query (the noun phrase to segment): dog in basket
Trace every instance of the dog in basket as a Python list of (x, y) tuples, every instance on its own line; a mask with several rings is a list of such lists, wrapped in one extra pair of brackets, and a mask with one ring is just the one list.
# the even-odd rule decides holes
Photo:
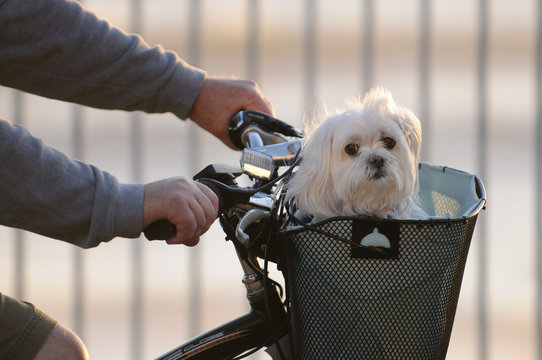
[(302, 161), (287, 186), (287, 199), (295, 198), (296, 207), (302, 215), (311, 216), (316, 220), (337, 216), (347, 216), (366, 215), (382, 218), (413, 219), (428, 218), (427, 214), (421, 209), (417, 196), (419, 188), (418, 181), (418, 164), (422, 135), (420, 122), (412, 112), (396, 105), (390, 92), (381, 88), (374, 88), (366, 94), (362, 100), (356, 102), (345, 111), (326, 117), (313, 131), (309, 130), (310, 135), (301, 152)]

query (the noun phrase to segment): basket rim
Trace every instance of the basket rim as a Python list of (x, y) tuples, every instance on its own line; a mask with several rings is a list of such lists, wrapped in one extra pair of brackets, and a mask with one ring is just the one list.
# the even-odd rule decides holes
[[(464, 222), (470, 219), (476, 218), (480, 212), (486, 208), (486, 194), (484, 185), (480, 178), (476, 175), (470, 173), (445, 166), (441, 166), (424, 163), (420, 163), (419, 167), (427, 167), (433, 170), (445, 172), (452, 172), (461, 173), (474, 176), (476, 191), (479, 201), (476, 207), (472, 209), (471, 214), (458, 217), (449, 218), (439, 217), (430, 217), (426, 219), (396, 219), (380, 218), (372, 216), (363, 215), (353, 216), (339, 216), (331, 217), (312, 223), (310, 227), (318, 227), (327, 223), (337, 221), (361, 221), (359, 220), (373, 221), (381, 223), (396, 223), (421, 225), (450, 224)], [(298, 218), (292, 213), (288, 211), (289, 215), (285, 225), (279, 232), (291, 234), (307, 231), (305, 227), (301, 225), (296, 225), (287, 229), (286, 227), (291, 222), (289, 217), (293, 217), (297, 223), (303, 221)]]

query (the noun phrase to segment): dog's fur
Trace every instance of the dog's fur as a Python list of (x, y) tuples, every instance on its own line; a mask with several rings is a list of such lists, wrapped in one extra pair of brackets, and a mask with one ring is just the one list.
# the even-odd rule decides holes
[(383, 218), (414, 219), (428, 217), (418, 204), (418, 164), (422, 136), (420, 122), (412, 112), (407, 109), (396, 106), (390, 92), (381, 88), (375, 88), (368, 92), (362, 101), (358, 101), (351, 109), (328, 117), (319, 125), (308, 139), (301, 152), (302, 161), (287, 186), (287, 199), (295, 197), (296, 206), (304, 214), (315, 216), (317, 220), (335, 216), (346, 216), (365, 215)]

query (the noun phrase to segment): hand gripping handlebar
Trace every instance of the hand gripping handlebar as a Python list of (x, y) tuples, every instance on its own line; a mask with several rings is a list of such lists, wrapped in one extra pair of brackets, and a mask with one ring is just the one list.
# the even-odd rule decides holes
[[(195, 180), (210, 188), (217, 196), (219, 200), (219, 209), (217, 217), (226, 210), (231, 208), (238, 203), (247, 203), (252, 195), (256, 192), (250, 189), (230, 186), (222, 183), (214, 179), (204, 178)], [(154, 222), (143, 230), (147, 240), (164, 240), (168, 239), (175, 234), (176, 230), (175, 225), (165, 219)]]
[[(283, 121), (274, 118), (266, 114), (255, 111), (250, 111), (244, 110), (239, 112), (231, 119), (228, 134), (233, 143), (240, 148), (259, 146), (270, 144), (274, 144), (286, 141), (281, 135), (293, 137), (302, 137), (302, 133)], [(226, 184), (214, 178), (207, 178), (206, 168), (194, 177), (195, 180), (207, 186), (214, 191), (219, 200), (219, 210), (217, 216), (238, 204), (248, 203), (257, 190), (249, 188), (243, 188)], [(164, 218), (155, 222), (144, 229), (144, 233), (147, 239), (152, 240), (164, 240), (168, 239), (176, 233), (176, 226)]]

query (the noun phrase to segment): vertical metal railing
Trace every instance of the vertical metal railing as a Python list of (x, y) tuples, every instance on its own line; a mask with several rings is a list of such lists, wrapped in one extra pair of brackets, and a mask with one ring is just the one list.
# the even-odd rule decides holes
[[(73, 308), (72, 313), (73, 329), (84, 342), (85, 339), (85, 290), (86, 286), (85, 279), (85, 259), (84, 250), (75, 246), (72, 251), (73, 287)], [(84, 132), (83, 108), (78, 105), (72, 105), (72, 154), (73, 158), (84, 161)], [(84, 4), (84, 0), (79, 0), (80, 3)]]
[(536, 193), (535, 210), (535, 229), (536, 233), (535, 242), (535, 248), (536, 252), (535, 256), (536, 272), (535, 277), (536, 285), (536, 355), (538, 360), (542, 360), (542, 0), (538, 0), (536, 4), (536, 16), (535, 71), (535, 89), (536, 93), (535, 106), (535, 129), (536, 127), (535, 140), (536, 151), (535, 158), (535, 189)]
[[(130, 326), (131, 334), (131, 354), (130, 359), (138, 360), (142, 358), (143, 346), (143, 330), (144, 326), (143, 321), (143, 299), (144, 291), (143, 270), (144, 264), (142, 243), (139, 239), (133, 241), (131, 245), (131, 306), (131, 322)], [(132, 180), (140, 183), (143, 179), (143, 121), (141, 112), (135, 112), (131, 114), (130, 131), (131, 164)], [(139, 34), (143, 34), (143, 7), (142, 0), (131, 0), (131, 27), (133, 32)]]
[[(138, 360), (142, 358), (142, 353), (144, 345), (143, 329), (144, 327), (143, 317), (144, 305), (144, 269), (143, 245), (141, 239), (134, 239), (131, 244), (131, 276), (130, 280), (131, 288), (131, 306), (130, 317), (131, 321), (130, 325), (131, 337), (131, 354), (130, 359)], [(143, 138), (142, 133), (142, 113), (134, 113), (131, 117), (131, 154), (132, 179), (137, 182), (141, 182), (143, 178), (142, 161), (143, 154), (142, 143)]]
[[(74, 246), (72, 255), (73, 275), (73, 329), (84, 341), (85, 335), (85, 275), (85, 261), (84, 250)], [(83, 161), (84, 159), (84, 137), (83, 110), (81, 106), (77, 105), (73, 105), (72, 120), (73, 125), (72, 130), (72, 150), (74, 158)]]
[[(420, 15), (419, 30), (419, 49), (418, 53), (419, 59), (418, 63), (419, 95), (419, 117), (422, 124), (424, 134), (431, 134), (430, 101), (430, 63), (431, 49), (430, 45), (431, 33), (431, 0), (420, 0), (419, 17)], [(422, 157), (423, 161), (430, 162), (430, 150), (431, 136), (425, 136), (422, 146)]]
[[(188, 265), (190, 268), (190, 280), (188, 292), (189, 296), (188, 302), (189, 314), (188, 326), (191, 333), (198, 333), (201, 329), (201, 321), (202, 279), (203, 277), (201, 268), (202, 264), (201, 257), (201, 247), (196, 246), (191, 250)], [(201, 62), (201, 17), (201, 4), (199, 0), (190, 0), (189, 6), (188, 33), (188, 61), (195, 66), (199, 66)], [(190, 172), (195, 174), (198, 170), (201, 161), (200, 158), (198, 128), (193, 124), (189, 124), (188, 131), (187, 144), (189, 153), (188, 160)]]
[(260, 0), (248, 0), (248, 9), (247, 13), (248, 17), (247, 26), (247, 33), (248, 37), (247, 41), (246, 52), (247, 69), (246, 70), (247, 78), (257, 82), (259, 81), (259, 64), (260, 60), (259, 55), (260, 15)]
[[(488, 5), (487, 0), (479, 0), (478, 5), (478, 16), (477, 63), (476, 67), (477, 75), (477, 122), (478, 126), (477, 139), (477, 162), (478, 174), (485, 182), (487, 187), (488, 152), (487, 154), (487, 102), (487, 78), (488, 56)], [(477, 286), (478, 290), (477, 318), (478, 328), (478, 360), (486, 360), (488, 357), (488, 312), (487, 308), (488, 298), (488, 274), (487, 270), (488, 258), (487, 230), (485, 219), (481, 219), (477, 227), (478, 233), (477, 237), (478, 251), (478, 282)]]
[(374, 20), (375, 15), (374, 4), (374, 0), (362, 0), (362, 32), (361, 36), (362, 40), (361, 49), (362, 49), (361, 60), (362, 67), (361, 68), (361, 91), (364, 93), (369, 90), (374, 84), (374, 39), (374, 29), (375, 25)]
[(309, 118), (313, 114), (316, 101), (316, 95), (317, 73), (316, 69), (317, 49), (317, 0), (305, 0), (304, 23), (304, 55), (303, 59), (304, 69), (304, 110)]
[[(15, 242), (14, 247), (15, 251), (14, 274), (15, 296), (18, 299), (24, 299), (25, 295), (26, 279), (26, 255), (25, 251), (26, 247), (25, 233), (21, 230), (17, 229), (15, 230), (14, 239)], [(13, 99), (13, 119), (16, 124), (24, 124), (24, 96), (20, 91), (15, 91)]]

